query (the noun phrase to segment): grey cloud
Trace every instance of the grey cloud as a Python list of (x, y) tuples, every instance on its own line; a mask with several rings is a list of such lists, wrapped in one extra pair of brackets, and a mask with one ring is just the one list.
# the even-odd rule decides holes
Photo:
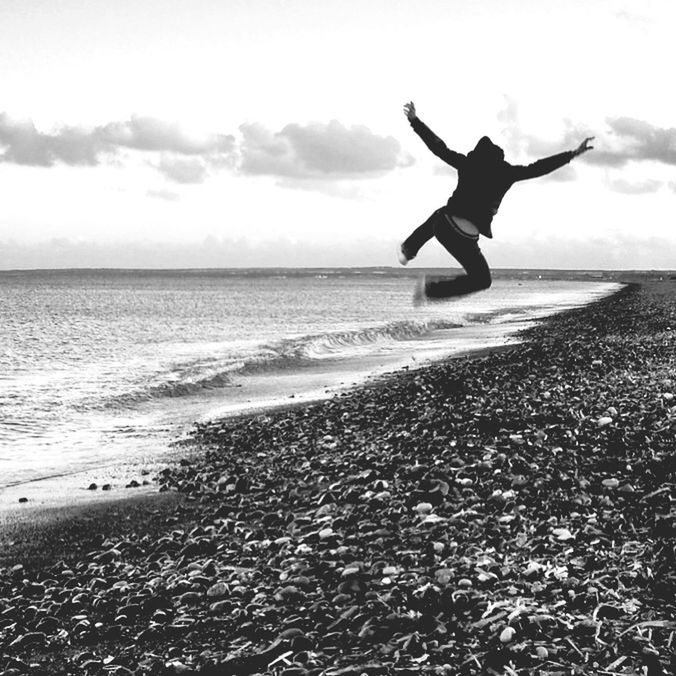
[(100, 140), (92, 133), (73, 127), (64, 127), (54, 134), (47, 134), (38, 131), (31, 120), (13, 120), (5, 113), (0, 113), (0, 161), (26, 165), (50, 167), (59, 161), (73, 166), (82, 165), (98, 165), (98, 156), (102, 150)]
[(615, 11), (615, 16), (622, 21), (626, 21), (632, 24), (644, 27), (655, 22), (651, 18), (646, 15), (626, 10)]
[(203, 158), (195, 157), (181, 157), (164, 154), (156, 167), (166, 178), (174, 182), (182, 184), (193, 184), (203, 182), (207, 176), (208, 172), (207, 165)]
[(134, 116), (130, 120), (122, 122), (114, 122), (98, 128), (94, 133), (102, 138), (104, 142), (110, 145), (145, 151), (169, 151), (181, 154), (192, 155), (228, 154), (233, 151), (235, 143), (234, 135), (211, 135), (199, 137), (189, 135), (179, 125), (154, 118)]
[(328, 179), (375, 176), (412, 163), (412, 158), (402, 152), (399, 142), (391, 136), (379, 136), (363, 125), (347, 127), (334, 120), (328, 123), (314, 123), (306, 125), (292, 124), (286, 125), (280, 132), (274, 133), (259, 124), (247, 124), (240, 127), (242, 136), (240, 172), (247, 174), (269, 175), (297, 179)]
[[(518, 106), (515, 101), (505, 96), (505, 106), (498, 114), (498, 120), (504, 125), (501, 132), (507, 152), (516, 155), (526, 154), (531, 159), (523, 161), (525, 163), (556, 154), (576, 147), (584, 137), (594, 135), (573, 127), (568, 121), (563, 138), (551, 139), (544, 139), (524, 133), (520, 124)], [(578, 174), (572, 165), (567, 165), (544, 176), (541, 180), (563, 182), (574, 180)]]
[(104, 159), (112, 159), (124, 149), (146, 152), (170, 152), (180, 156), (199, 157), (216, 165), (232, 162), (235, 146), (235, 137), (230, 135), (212, 135), (201, 137), (193, 137), (183, 131), (179, 125), (148, 117), (132, 117), (129, 121), (115, 122), (91, 128), (63, 126), (50, 133), (39, 132), (31, 120), (14, 120), (5, 113), (0, 113), (0, 161), (26, 165), (49, 167), (59, 163), (75, 166), (100, 164)]
[(589, 128), (569, 122), (565, 137), (567, 142), (578, 141), (587, 136), (595, 136), (594, 150), (582, 156), (581, 160), (593, 165), (615, 168), (624, 167), (629, 161), (651, 161), (668, 165), (676, 165), (676, 128), (661, 128), (642, 120), (626, 117), (616, 117), (606, 119), (607, 129), (600, 132), (595, 132)]
[(57, 164), (94, 166), (103, 163), (123, 162), (126, 151), (161, 155), (160, 160), (151, 160), (150, 164), (171, 181), (184, 184), (203, 182), (211, 171), (227, 168), (247, 175), (271, 175), (282, 179), (285, 186), (290, 187), (301, 178), (313, 190), (332, 179), (373, 177), (413, 163), (413, 158), (402, 151), (399, 143), (394, 137), (377, 135), (364, 126), (347, 127), (335, 120), (328, 123), (289, 124), (276, 134), (259, 124), (243, 124), (239, 141), (234, 135), (218, 134), (195, 136), (188, 134), (177, 124), (150, 117), (134, 116), (125, 121), (112, 122), (91, 128), (63, 126), (48, 133), (39, 131), (31, 120), (16, 120), (0, 112), (0, 162), (47, 167)]
[(606, 119), (607, 128), (603, 130), (595, 130), (586, 125), (566, 120), (563, 138), (560, 142), (549, 141), (526, 133), (520, 128), (517, 104), (507, 97), (505, 107), (498, 115), (498, 119), (506, 126), (502, 131), (508, 148), (515, 152), (523, 151), (532, 156), (539, 157), (575, 147), (586, 137), (594, 136), (594, 151), (585, 154), (578, 160), (592, 165), (619, 168), (631, 161), (651, 161), (668, 165), (676, 165), (676, 128), (665, 128), (656, 126), (646, 121), (628, 117), (615, 117)]
[(661, 128), (641, 120), (625, 117), (609, 118), (607, 122), (619, 143), (619, 147), (612, 151), (616, 158), (626, 161), (631, 160), (648, 160), (676, 166), (676, 128)]
[(656, 192), (663, 185), (662, 181), (650, 179), (642, 181), (633, 182), (623, 179), (617, 179), (610, 181), (609, 185), (614, 191), (629, 194), (643, 194)]
[(162, 189), (154, 189), (146, 191), (146, 195), (149, 197), (160, 199), (168, 201), (177, 201), (181, 198), (179, 194), (170, 190)]

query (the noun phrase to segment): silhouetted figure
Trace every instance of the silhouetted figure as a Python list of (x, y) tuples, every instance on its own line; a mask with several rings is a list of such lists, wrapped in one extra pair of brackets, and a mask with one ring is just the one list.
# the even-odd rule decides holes
[(487, 263), (478, 245), (479, 234), (492, 239), (491, 223), (506, 192), (515, 182), (548, 174), (568, 163), (575, 157), (591, 149), (589, 144), (593, 137), (586, 138), (576, 149), (539, 160), (526, 166), (509, 164), (504, 158), (504, 151), (486, 136), (481, 138), (474, 149), (466, 155), (450, 150), (417, 116), (413, 101), (404, 105), (404, 111), (414, 130), (435, 155), (458, 170), (457, 187), (444, 207), (438, 209), (404, 241), (399, 250), (399, 260), (404, 265), (414, 258), (425, 243), (434, 236), (462, 266), (467, 274), (451, 278), (422, 278), (415, 297), (441, 298), (462, 295), (488, 288), (491, 284), (491, 274)]

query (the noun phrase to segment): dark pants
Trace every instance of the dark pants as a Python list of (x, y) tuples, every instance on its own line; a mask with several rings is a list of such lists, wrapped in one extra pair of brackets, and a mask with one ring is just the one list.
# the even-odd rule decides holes
[(489, 268), (476, 240), (462, 236), (455, 231), (444, 215), (444, 207), (436, 211), (406, 239), (402, 246), (409, 259), (414, 257), (426, 242), (435, 237), (462, 266), (467, 274), (449, 278), (431, 278), (426, 282), (425, 295), (432, 298), (443, 298), (467, 294), (491, 287), (491, 276)]

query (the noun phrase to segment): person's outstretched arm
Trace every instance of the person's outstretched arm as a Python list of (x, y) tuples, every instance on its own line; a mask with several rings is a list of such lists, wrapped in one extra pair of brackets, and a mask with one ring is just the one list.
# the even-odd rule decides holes
[(587, 137), (575, 150), (563, 152), (556, 155), (541, 159), (528, 165), (517, 165), (513, 166), (514, 176), (514, 181), (529, 179), (545, 175), (563, 166), (579, 155), (594, 148), (590, 144), (594, 137)]
[(417, 116), (414, 103), (410, 102), (404, 105), (404, 111), (413, 129), (420, 137), (432, 153), (448, 164), (456, 168), (465, 160), (465, 155), (449, 149), (444, 142), (431, 131)]

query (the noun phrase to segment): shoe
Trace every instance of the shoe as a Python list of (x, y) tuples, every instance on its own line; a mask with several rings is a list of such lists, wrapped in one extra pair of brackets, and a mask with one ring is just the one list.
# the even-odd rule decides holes
[(418, 277), (414, 291), (413, 300), (413, 305), (416, 307), (421, 305), (425, 302), (426, 298), (426, 288), (427, 276), (424, 274)]
[(414, 259), (414, 256), (409, 256), (407, 253), (405, 248), (403, 244), (400, 244), (397, 250), (397, 255), (399, 262), (402, 266), (406, 266), (410, 260)]

